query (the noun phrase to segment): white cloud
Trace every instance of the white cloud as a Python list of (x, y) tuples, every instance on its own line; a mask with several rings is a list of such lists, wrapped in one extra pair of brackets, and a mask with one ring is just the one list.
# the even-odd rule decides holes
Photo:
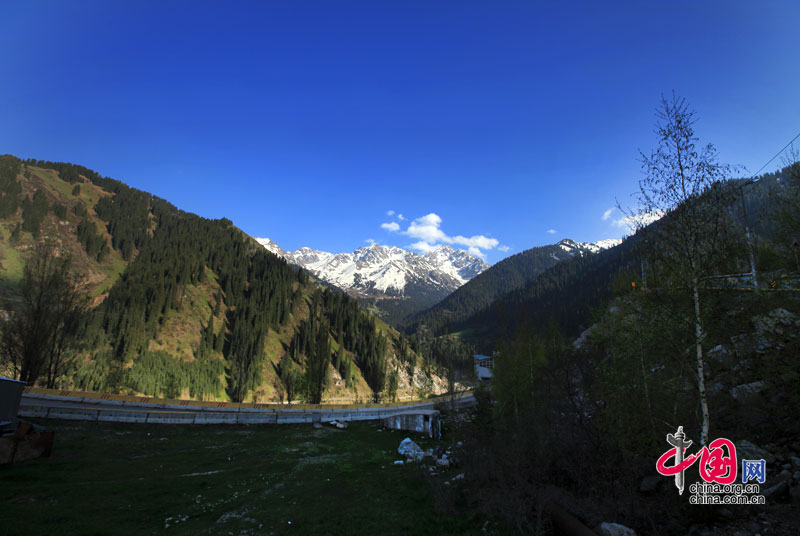
[(381, 224), (381, 228), (385, 229), (389, 231), (394, 232), (398, 231), (400, 228), (399, 224), (395, 222), (388, 222), (390, 223), (385, 223)]
[(610, 217), (612, 213), (616, 210), (616, 207), (612, 207), (608, 209), (603, 213), (602, 218), (603, 221), (607, 221)]
[(553, 235), (557, 233), (558, 232), (554, 229), (550, 229), (546, 231), (549, 234)]
[(469, 247), (467, 252), (476, 257), (478, 257), (485, 260), (485, 254), (481, 250), (476, 247)]
[(510, 251), (511, 248), (509, 246), (503, 245), (501, 247), (500, 245), (497, 249), (502, 252), (506, 252)]
[(614, 219), (611, 224), (614, 226), (623, 229), (629, 232), (633, 232), (636, 228), (648, 225), (660, 219), (664, 214), (664, 212), (659, 210), (631, 216), (624, 216), (618, 219)]
[(371, 238), (368, 238), (364, 241), (368, 244), (371, 245), (376, 243), (376, 241), (375, 240)]
[(395, 212), (394, 210), (388, 210), (386, 213), (386, 215), (391, 217), (392, 216), (396, 213)]
[(431, 245), (441, 242), (449, 244), (455, 244), (483, 249), (493, 249), (499, 245), (499, 240), (492, 238), (482, 235), (475, 235), (471, 237), (465, 237), (461, 235), (449, 236), (440, 229), (441, 221), (441, 217), (434, 213), (430, 213), (420, 218), (413, 220), (404, 234), (421, 240)]
[(397, 218), (401, 221), (405, 221), (405, 219), (406, 219), (402, 213), (401, 213), (397, 215)]
[(419, 239), (430, 244), (434, 244), (438, 242), (442, 242), (453, 243), (439, 227), (441, 224), (441, 219), (435, 212), (428, 215), (415, 219), (404, 233), (409, 236)]
[[(442, 218), (433, 212), (419, 218), (414, 219), (402, 233), (419, 241), (409, 246), (414, 249), (425, 252), (429, 251), (439, 244), (451, 244), (463, 246), (472, 254), (484, 258), (486, 254), (481, 250), (490, 250), (496, 248), (500, 245), (499, 240), (483, 235), (476, 235), (468, 237), (460, 235), (450, 236), (441, 229)], [(388, 225), (397, 225), (393, 222), (392, 224), (383, 224), (382, 227), (389, 229)], [(404, 219), (400, 213), (398, 219)]]
[(413, 249), (426, 253), (436, 248), (432, 245), (424, 241), (420, 241), (415, 243), (408, 246)]
[(459, 236), (452, 237), (453, 244), (454, 243), (471, 247), (477, 247), (483, 249), (492, 249), (498, 246), (499, 242), (497, 239), (491, 238), (481, 235), (477, 235), (470, 237)]

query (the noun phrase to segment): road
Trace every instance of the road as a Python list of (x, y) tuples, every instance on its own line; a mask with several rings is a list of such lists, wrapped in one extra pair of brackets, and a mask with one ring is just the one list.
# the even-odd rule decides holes
[[(410, 403), (353, 405), (311, 405), (243, 404), (170, 400), (85, 393), (32, 389), (22, 395), (19, 414), (23, 418), (44, 418), (125, 422), (187, 424), (276, 424), (339, 420), (346, 421), (380, 419), (390, 415), (426, 409), (433, 409), (435, 405), (450, 402), (446, 397)], [(456, 402), (459, 407), (468, 406), (476, 403), (471, 392), (458, 395)]]

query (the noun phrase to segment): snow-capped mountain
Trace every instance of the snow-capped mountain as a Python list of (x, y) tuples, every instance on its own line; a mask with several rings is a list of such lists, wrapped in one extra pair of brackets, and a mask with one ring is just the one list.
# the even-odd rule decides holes
[[(284, 258), (290, 263), (303, 267), (319, 279), (340, 288), (381, 311), (388, 321), (396, 323), (409, 316), (434, 305), (489, 268), (483, 260), (463, 251), (441, 244), (427, 253), (419, 254), (396, 247), (373, 244), (350, 253), (333, 253), (302, 247), (293, 252), (286, 251), (269, 238), (254, 238), (258, 243), (273, 253)], [(546, 255), (549, 260), (544, 263), (537, 261), (541, 269), (575, 255), (585, 256), (616, 245), (619, 241), (607, 240), (596, 243), (582, 243), (564, 239), (556, 244), (535, 249), (538, 255)], [(524, 259), (517, 262), (529, 262)]]
[(412, 331), (423, 326), (442, 326), (444, 321), (454, 329), (458, 330), (461, 322), (479, 315), (480, 311), (488, 310), (494, 303), (519, 291), (534, 283), (536, 279), (559, 263), (575, 257), (588, 257), (617, 245), (622, 241), (614, 240), (606, 240), (595, 243), (576, 242), (570, 239), (564, 239), (554, 244), (534, 247), (507, 257), (481, 273), (449, 295), (426, 310), (413, 313), (401, 320), (401, 326)]
[(378, 298), (389, 297), (407, 297), (410, 287), (425, 287), (437, 294), (448, 294), (489, 267), (482, 259), (446, 245), (441, 245), (424, 254), (419, 254), (393, 246), (372, 245), (360, 248), (353, 252), (335, 254), (303, 247), (293, 252), (287, 252), (268, 238), (255, 238), (259, 243), (271, 252), (283, 257), (289, 262), (303, 267), (320, 279), (355, 294)]
[(587, 253), (596, 253), (602, 250), (611, 248), (621, 243), (623, 241), (619, 239), (605, 239), (594, 243), (576, 242), (570, 239), (563, 239), (556, 244), (556, 245), (571, 255), (578, 254), (582, 256)]

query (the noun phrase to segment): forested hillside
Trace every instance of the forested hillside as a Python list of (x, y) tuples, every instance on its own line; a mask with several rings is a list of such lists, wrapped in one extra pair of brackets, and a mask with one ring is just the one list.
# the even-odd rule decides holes
[[(616, 295), (643, 287), (649, 269), (647, 246), (639, 234), (635, 234), (616, 247), (594, 254), (557, 261), (547, 253), (553, 246), (532, 249), (502, 261), (466, 284), (434, 307), (415, 317), (408, 331), (428, 330), (436, 336), (456, 332), (485, 352), (491, 352), (501, 342), (512, 338), (520, 326), (545, 326), (553, 323), (565, 336), (575, 337), (592, 324), (610, 300)], [(794, 258), (798, 254), (792, 245), (798, 238), (780, 224), (792, 217), (775, 208), (785, 206), (793, 167), (788, 167), (753, 179), (733, 179), (726, 184), (732, 199), (726, 210), (738, 238), (742, 264), (732, 271), (746, 271), (745, 224), (750, 229), (754, 259), (767, 284), (774, 271), (784, 269), (787, 257)]]
[[(0, 157), (0, 218), (4, 307), (13, 313), (25, 261), (44, 244), (56, 257), (68, 258), (90, 303), (81, 328), (82, 347), (73, 360), (49, 381), (52, 386), (208, 399), (253, 400), (364, 400), (424, 395), (442, 391), (444, 381), (438, 374), (442, 364), (421, 356), (406, 338), (360, 310), (355, 301), (335, 291), (318, 289), (305, 273), (263, 249), (228, 220), (209, 220), (180, 210), (164, 200), (78, 165)], [(12, 364), (5, 364), (8, 376), (16, 373)]]
[[(647, 531), (685, 534), (701, 523), (727, 524), (735, 515), (706, 515), (688, 501), (668, 500), (662, 478), (654, 476), (654, 463), (665, 449), (664, 437), (679, 430), (699, 445), (713, 444), (713, 438), (729, 438), (741, 456), (789, 460), (798, 450), (798, 422), (796, 416), (800, 384), (797, 356), (800, 349), (800, 164), (796, 161), (780, 171), (752, 179), (729, 179), (731, 167), (718, 163), (713, 145), (700, 146), (692, 132), (693, 114), (681, 98), (663, 99), (657, 126), (659, 147), (641, 159), (645, 178), (639, 182), (637, 232), (615, 248), (594, 256), (568, 260), (551, 267), (529, 284), (506, 295), (472, 317), (451, 327), (462, 336), (485, 341), (485, 350), (496, 350), (491, 389), (480, 393), (471, 467), (489, 509), (533, 534), (542, 522), (527, 506), (532, 500), (565, 504), (586, 515), (590, 528), (612, 518), (642, 534)], [(788, 465), (768, 461), (776, 468), (759, 490), (767, 504), (781, 508), (796, 500), (797, 478), (790, 487)], [(693, 472), (686, 484), (708, 477)], [(661, 215), (655, 223), (641, 216)], [(669, 494), (676, 499), (680, 495), (669, 485)]]
[[(569, 265), (547, 277), (552, 281), (544, 285), (549, 288), (559, 284), (567, 285), (581, 278), (584, 267), (593, 266), (598, 262), (605, 262), (594, 257), (607, 258), (608, 249), (594, 254), (577, 247), (561, 247), (560, 243), (530, 249), (505, 259), (477, 276), (430, 309), (411, 318), (406, 325), (407, 332), (424, 331), (439, 335), (467, 330), (466, 337), (485, 348), (489, 342), (486, 337), (496, 338), (499, 318), (486, 318), (487, 315), (501, 314), (509, 317), (512, 322), (519, 307), (513, 304), (514, 297), (529, 285), (537, 286), (538, 277), (564, 262)], [(561, 241), (576, 246), (573, 241)], [(481, 323), (488, 320), (489, 325)]]
[(617, 246), (590, 256), (578, 257), (565, 260), (544, 271), (528, 284), (504, 295), (491, 304), (460, 322), (451, 324), (454, 331), (467, 331), (469, 339), (483, 342), (485, 351), (490, 351), (500, 340), (507, 340), (523, 325), (544, 326), (552, 322), (567, 336), (575, 336), (588, 326), (594, 312), (607, 303), (614, 293), (625, 287), (630, 288), (634, 278), (639, 279), (637, 272), (639, 261), (633, 251), (639, 239), (632, 237)]

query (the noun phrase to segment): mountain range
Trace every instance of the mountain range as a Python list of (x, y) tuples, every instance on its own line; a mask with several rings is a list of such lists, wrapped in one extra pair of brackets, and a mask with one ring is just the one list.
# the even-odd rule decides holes
[(594, 243), (577, 242), (570, 239), (564, 239), (555, 244), (532, 248), (506, 258), (491, 267), (430, 308), (407, 317), (400, 324), (408, 332), (425, 331), (429, 330), (437, 335), (449, 332), (453, 328), (468, 318), (489, 307), (497, 300), (529, 285), (551, 268), (569, 259), (591, 258), (620, 244), (621, 240), (610, 239)]
[[(351, 253), (333, 253), (302, 247), (293, 252), (285, 251), (270, 238), (254, 238), (257, 242), (273, 253), (296, 265), (303, 267), (320, 280), (337, 287), (370, 306), (390, 323), (397, 324), (414, 315), (435, 305), (478, 276), (493, 270), (483, 260), (464, 251), (441, 244), (425, 254), (420, 254), (397, 247), (374, 244), (360, 248)], [(541, 268), (545, 269), (554, 263), (567, 258), (592, 254), (618, 244), (618, 240), (606, 240), (595, 243), (583, 243), (565, 239), (556, 244), (519, 253), (529, 262), (531, 256), (542, 256)], [(519, 278), (513, 278), (509, 286), (508, 275), (501, 267), (510, 264), (507, 259), (497, 265), (500, 269), (495, 271), (501, 280), (501, 290), (506, 291), (518, 287), (513, 283)], [(525, 275), (518, 283), (526, 282), (530, 276)]]

